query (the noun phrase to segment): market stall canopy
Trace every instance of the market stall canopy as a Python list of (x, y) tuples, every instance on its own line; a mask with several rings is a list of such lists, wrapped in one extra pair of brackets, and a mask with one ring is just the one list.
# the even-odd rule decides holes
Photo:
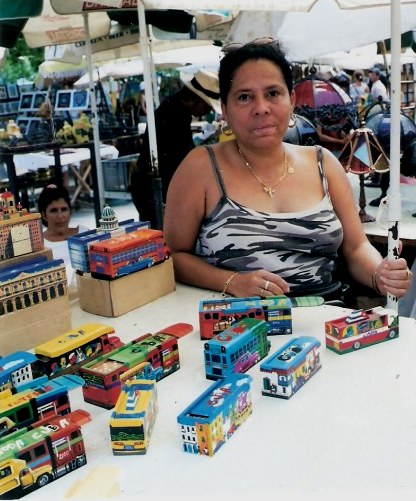
[[(314, 58), (314, 63), (319, 65), (324, 64), (339, 68), (350, 70), (364, 69), (368, 69), (378, 65), (391, 65), (391, 55), (387, 54), (383, 55), (378, 53), (378, 43), (373, 43), (365, 46), (355, 48), (348, 51), (339, 51), (316, 58)], [(416, 57), (410, 48), (402, 52), (400, 58), (401, 65), (416, 62)]]
[[(122, 26), (117, 23), (113, 23), (109, 35), (93, 39), (92, 38), (91, 43), (92, 62), (94, 63), (111, 61), (112, 60), (137, 56), (141, 54), (141, 49), (139, 41), (139, 34), (137, 26)], [(52, 61), (57, 61), (78, 64), (85, 58), (86, 52), (86, 46), (85, 41), (80, 41), (73, 44), (56, 45), (45, 48), (45, 60)], [(198, 46), (207, 46), (207, 42), (203, 40), (163, 40), (151, 37), (151, 44), (152, 52), (159, 52), (163, 50), (184, 48)]]
[[(213, 45), (201, 45), (199, 44), (195, 46), (189, 46), (185, 48), (166, 50), (155, 52), (153, 60), (156, 68), (174, 68), (183, 65), (192, 65), (199, 68), (203, 67), (208, 68), (218, 67), (221, 48)], [(117, 79), (130, 77), (143, 74), (143, 60), (138, 56), (125, 61), (115, 61), (103, 64), (96, 68), (93, 75), (95, 83), (99, 80), (103, 81), (110, 78)], [(85, 74), (73, 84), (75, 88), (84, 88), (89, 86), (89, 75)]]
[[(345, 51), (387, 38), (391, 34), (390, 11), (389, 7), (381, 7), (376, 9), (368, 8), (353, 10), (341, 10), (338, 4), (344, 0), (317, 0), (309, 12), (272, 12), (260, 11), (254, 16), (249, 12), (240, 12), (233, 24), (226, 42), (242, 42), (265, 36), (271, 36), (282, 42), (288, 57), (292, 61), (309, 63), (319, 56), (340, 50)], [(402, 1), (401, 33), (416, 27), (416, 9), (414, 5), (406, 5)]]
[[(85, 41), (87, 34), (85, 29), (83, 16), (79, 14), (75, 15), (59, 15), (52, 9), (50, 0), (45, 0), (40, 16), (28, 20), (23, 30), (23, 35), (28, 46), (34, 48), (57, 44), (70, 43), (81, 41)], [(90, 20), (90, 38), (95, 38), (107, 35), (110, 30), (110, 20), (105, 12), (94, 12), (93, 16)]]

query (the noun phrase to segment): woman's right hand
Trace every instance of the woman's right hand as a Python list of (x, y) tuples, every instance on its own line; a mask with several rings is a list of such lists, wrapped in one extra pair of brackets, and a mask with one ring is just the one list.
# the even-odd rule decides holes
[(290, 292), (289, 286), (285, 280), (278, 275), (274, 274), (263, 269), (250, 272), (239, 272), (230, 283), (226, 292), (236, 297), (247, 297), (258, 296), (263, 297), (284, 295)]

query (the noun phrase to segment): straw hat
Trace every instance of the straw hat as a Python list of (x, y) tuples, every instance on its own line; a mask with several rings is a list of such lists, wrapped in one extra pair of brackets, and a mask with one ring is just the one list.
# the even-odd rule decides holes
[(200, 70), (193, 74), (181, 73), (181, 80), (185, 86), (191, 90), (213, 108), (215, 112), (221, 114), (221, 109), (219, 97), (219, 81), (216, 73), (206, 70)]

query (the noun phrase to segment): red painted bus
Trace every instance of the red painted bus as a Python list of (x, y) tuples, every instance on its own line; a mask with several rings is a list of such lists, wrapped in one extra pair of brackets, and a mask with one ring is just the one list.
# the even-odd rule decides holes
[(65, 416), (54, 416), (38, 425), (17, 431), (10, 435), (0, 439), (0, 496), (6, 495), (11, 496), (15, 499), (46, 485), (50, 482), (86, 464), (86, 454), (80, 426), (90, 421), (90, 415), (86, 411), (77, 410)]
[(326, 347), (331, 350), (339, 354), (343, 354), (378, 343), (396, 338), (399, 334), (399, 315), (393, 310), (385, 308), (380, 306), (369, 310), (354, 310), (348, 315), (340, 318), (325, 322), (325, 329)]
[[(126, 381), (143, 377), (143, 362), (150, 362), (152, 371), (157, 381), (177, 371), (180, 367), (178, 340), (174, 333), (177, 329), (179, 337), (183, 335), (184, 331), (191, 332), (193, 328), (190, 324), (176, 324), (154, 334), (145, 334), (120, 348), (91, 362), (84, 365), (81, 369), (80, 374), (85, 383), (82, 389), (85, 401), (95, 405), (110, 409), (114, 407), (121, 392), (122, 384)], [(176, 325), (181, 327), (175, 329)]]
[(94, 243), (90, 246), (88, 252), (89, 256), (91, 275), (100, 278), (114, 278), (132, 273), (139, 270), (153, 265), (168, 259), (170, 255), (170, 251), (165, 242), (162, 231), (148, 228), (143, 228), (123, 235), (99, 242)]

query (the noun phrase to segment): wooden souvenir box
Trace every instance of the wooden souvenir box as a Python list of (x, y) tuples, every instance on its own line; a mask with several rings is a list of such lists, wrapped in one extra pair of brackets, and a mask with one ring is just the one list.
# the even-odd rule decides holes
[(292, 339), (265, 360), (260, 366), (260, 371), (264, 373), (262, 395), (286, 399), (290, 398), (321, 368), (320, 351), (321, 344), (319, 340), (314, 337), (308, 336), (305, 336)]
[(76, 275), (80, 306), (84, 310), (91, 313), (107, 317), (117, 317), (174, 291), (176, 287), (173, 269), (172, 258), (161, 263), (114, 280), (108, 280), (93, 278), (90, 274)]
[(250, 390), (252, 379), (248, 374), (234, 374), (217, 381), (204, 392), (176, 418), (179, 424), (183, 451), (189, 453), (213, 456), (249, 416), (252, 412), (252, 402)]

